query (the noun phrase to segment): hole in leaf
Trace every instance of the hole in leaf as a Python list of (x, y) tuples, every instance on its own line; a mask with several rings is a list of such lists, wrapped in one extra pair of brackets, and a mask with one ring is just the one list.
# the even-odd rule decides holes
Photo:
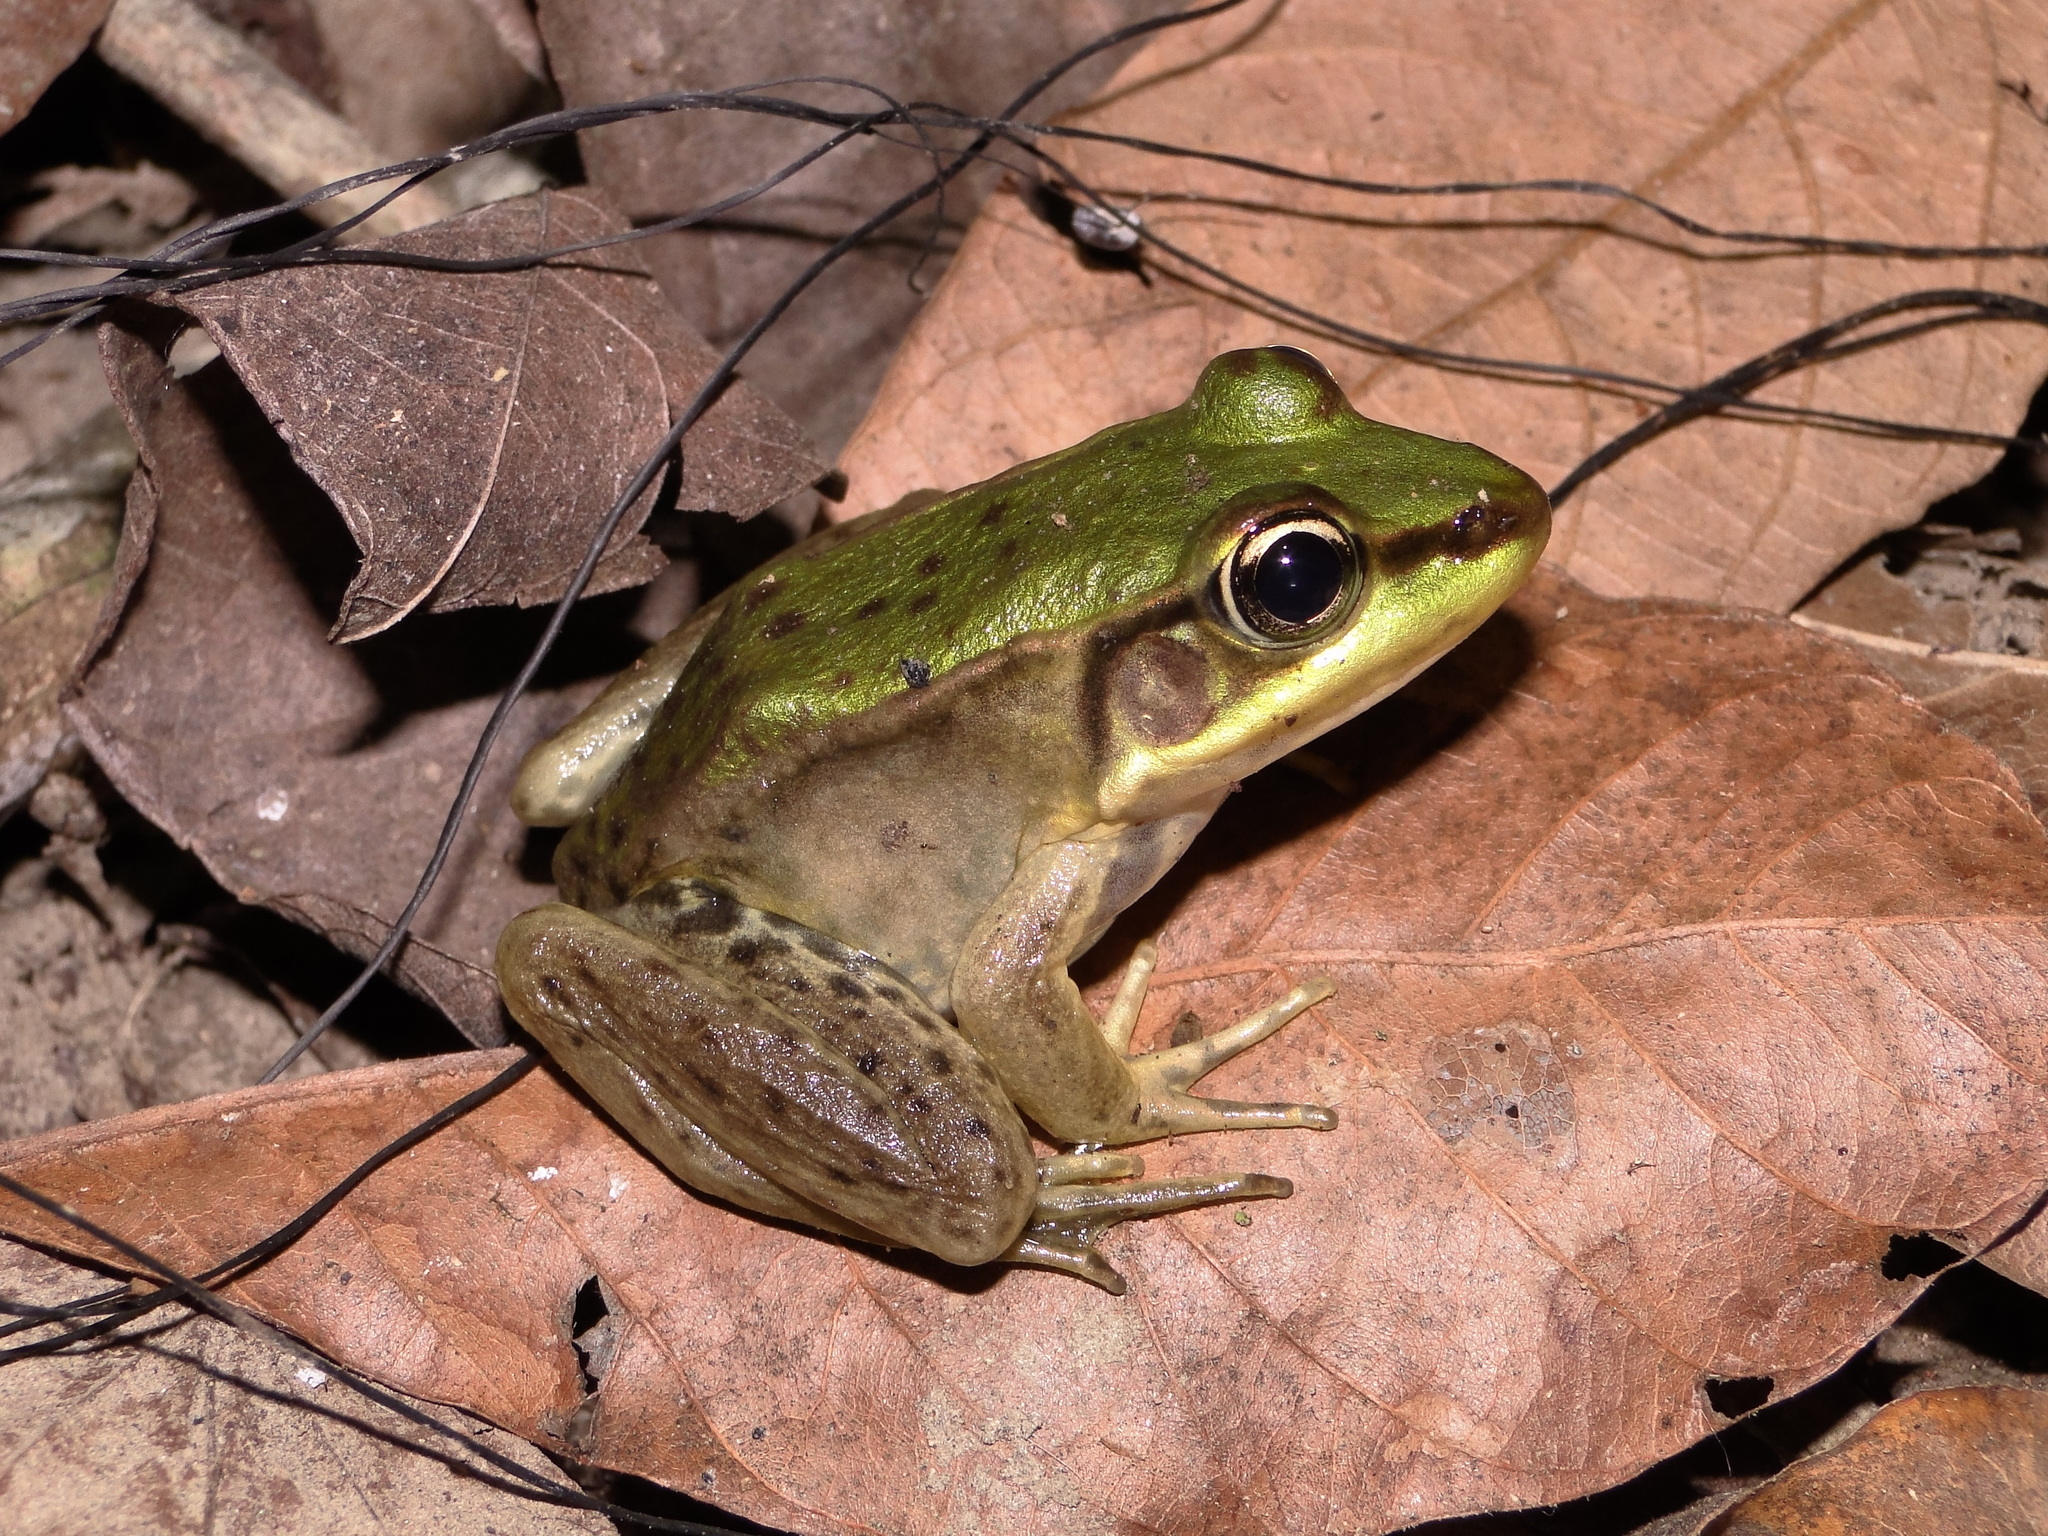
[(1774, 1379), (1768, 1376), (1755, 1377), (1723, 1378), (1707, 1377), (1701, 1385), (1712, 1409), (1723, 1418), (1736, 1419), (1761, 1407), (1768, 1401), (1774, 1388)]
[(1880, 1265), (1881, 1275), (1890, 1280), (1931, 1277), (1961, 1261), (1965, 1255), (1950, 1245), (1923, 1232), (1915, 1235), (1894, 1234)]
[(591, 1275), (576, 1292), (570, 1323), (571, 1344), (576, 1355), (581, 1383), (586, 1394), (596, 1394), (609, 1351), (602, 1347), (609, 1340), (603, 1335), (591, 1337), (608, 1319), (610, 1314), (597, 1276)]
[(603, 1297), (601, 1284), (593, 1274), (583, 1284), (576, 1295), (571, 1322), (572, 1337), (579, 1338), (609, 1316), (609, 1309)]

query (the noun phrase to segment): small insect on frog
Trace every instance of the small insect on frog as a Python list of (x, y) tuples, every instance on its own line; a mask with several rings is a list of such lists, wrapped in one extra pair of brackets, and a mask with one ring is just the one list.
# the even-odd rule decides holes
[[(569, 827), (553, 863), (563, 901), (522, 913), (499, 939), (497, 973), (510, 1012), (644, 1149), (690, 1186), (746, 1209), (860, 1240), (925, 1250), (955, 1264), (1045, 1264), (1120, 1292), (1124, 1282), (1094, 1246), (1115, 1222), (1199, 1205), (1291, 1194), (1289, 1181), (1259, 1173), (1144, 1180), (1139, 1158), (1103, 1149), (1196, 1132), (1335, 1125), (1326, 1107), (1196, 1097), (1192, 1085), (1330, 993), (1323, 980), (1195, 1043), (1126, 1055), (1154, 954), (1141, 944), (1114, 1003), (1097, 1019), (1067, 969), (1175, 861), (1238, 781), (1394, 691), (1478, 626), (1523, 581), (1548, 537), (1548, 501), (1531, 478), (1486, 451), (1365, 420), (1307, 353), (1273, 346), (1218, 356), (1185, 403), (943, 497), (924, 495), (818, 533), (697, 612), (523, 764), (513, 803), (528, 824)], [(1036, 1159), (1026, 1122), (1072, 1152)]]

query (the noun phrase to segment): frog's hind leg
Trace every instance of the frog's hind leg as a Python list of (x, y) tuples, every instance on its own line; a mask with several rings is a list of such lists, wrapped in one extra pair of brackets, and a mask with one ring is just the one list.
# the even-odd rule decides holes
[[(1126, 1154), (1082, 1153), (1042, 1158), (1039, 1164), (1041, 1185), (1035, 1210), (1021, 1237), (1003, 1257), (1006, 1261), (1052, 1268), (1085, 1279), (1116, 1295), (1125, 1294), (1125, 1280), (1094, 1247), (1098, 1239), (1116, 1224), (1211, 1204), (1290, 1196), (1293, 1184), (1282, 1176), (1248, 1173), (1142, 1180), (1143, 1160)], [(1138, 1182), (1107, 1184), (1099, 1181), (1127, 1178)]]
[(963, 1038), (881, 963), (800, 925), (746, 907), (721, 891), (694, 881), (670, 880), (605, 916), (558, 904), (530, 910), (507, 927), (497, 949), (500, 985), (512, 1013), (642, 1146), (688, 1183), (757, 1210), (868, 1240), (923, 1249), (954, 1263), (974, 1265), (1001, 1258), (1028, 1223), (1039, 1186), (1029, 1137), (991, 1071)]

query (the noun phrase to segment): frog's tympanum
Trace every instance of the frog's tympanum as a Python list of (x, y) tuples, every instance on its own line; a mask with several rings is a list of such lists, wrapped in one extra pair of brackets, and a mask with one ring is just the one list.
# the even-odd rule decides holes
[[(514, 805), (527, 823), (569, 827), (553, 865), (564, 901), (521, 914), (500, 938), (497, 971), (510, 1012), (643, 1148), (695, 1189), (770, 1216), (967, 1265), (1014, 1261), (1056, 1267), (1121, 1291), (1094, 1240), (1117, 1221), (1211, 1203), (1290, 1194), (1286, 1179), (1246, 1173), (1144, 1180), (1139, 1158), (1102, 1149), (1199, 1132), (1335, 1125), (1328, 1108), (1196, 1097), (1192, 1085), (1329, 994), (1322, 980), (1194, 1043), (1127, 1055), (1153, 956), (1143, 944), (1103, 1018), (1086, 1007), (1067, 969), (1177, 858), (1238, 781), (1380, 700), (1469, 633), (1525, 578), (1548, 536), (1548, 502), (1530, 477), (1482, 450), (1365, 420), (1308, 354), (1277, 346), (1219, 356), (1184, 404), (944, 497), (925, 495), (819, 533), (705, 606), (524, 763)], [(1036, 1160), (1026, 1122), (1071, 1152)]]

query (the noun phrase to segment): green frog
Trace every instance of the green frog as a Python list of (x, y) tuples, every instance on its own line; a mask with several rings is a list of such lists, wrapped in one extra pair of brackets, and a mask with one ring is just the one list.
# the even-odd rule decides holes
[[(1129, 1144), (1197, 1132), (1334, 1126), (1327, 1107), (1198, 1097), (1191, 1087), (1329, 994), (1321, 979), (1200, 1040), (1129, 1054), (1155, 951), (1141, 943), (1110, 1006), (1096, 1018), (1068, 969), (1173, 863), (1239, 781), (1391, 693), (1477, 627), (1523, 580), (1547, 541), (1549, 504), (1531, 477), (1485, 451), (1364, 419), (1314, 357), (1269, 346), (1216, 357), (1185, 403), (948, 495), (925, 493), (815, 535), (703, 607), (522, 764), (513, 805), (528, 824), (568, 827), (553, 864), (563, 901), (524, 912), (500, 936), (497, 971), (509, 1011), (640, 1146), (691, 1187), (751, 1211), (867, 1242), (921, 1249), (956, 1265), (1043, 1264), (1122, 1291), (1096, 1240), (1116, 1222), (1201, 1205), (1289, 1195), (1289, 1181), (1256, 1172), (1146, 1180)], [(1068, 1151), (1038, 1158), (1027, 1126)]]

